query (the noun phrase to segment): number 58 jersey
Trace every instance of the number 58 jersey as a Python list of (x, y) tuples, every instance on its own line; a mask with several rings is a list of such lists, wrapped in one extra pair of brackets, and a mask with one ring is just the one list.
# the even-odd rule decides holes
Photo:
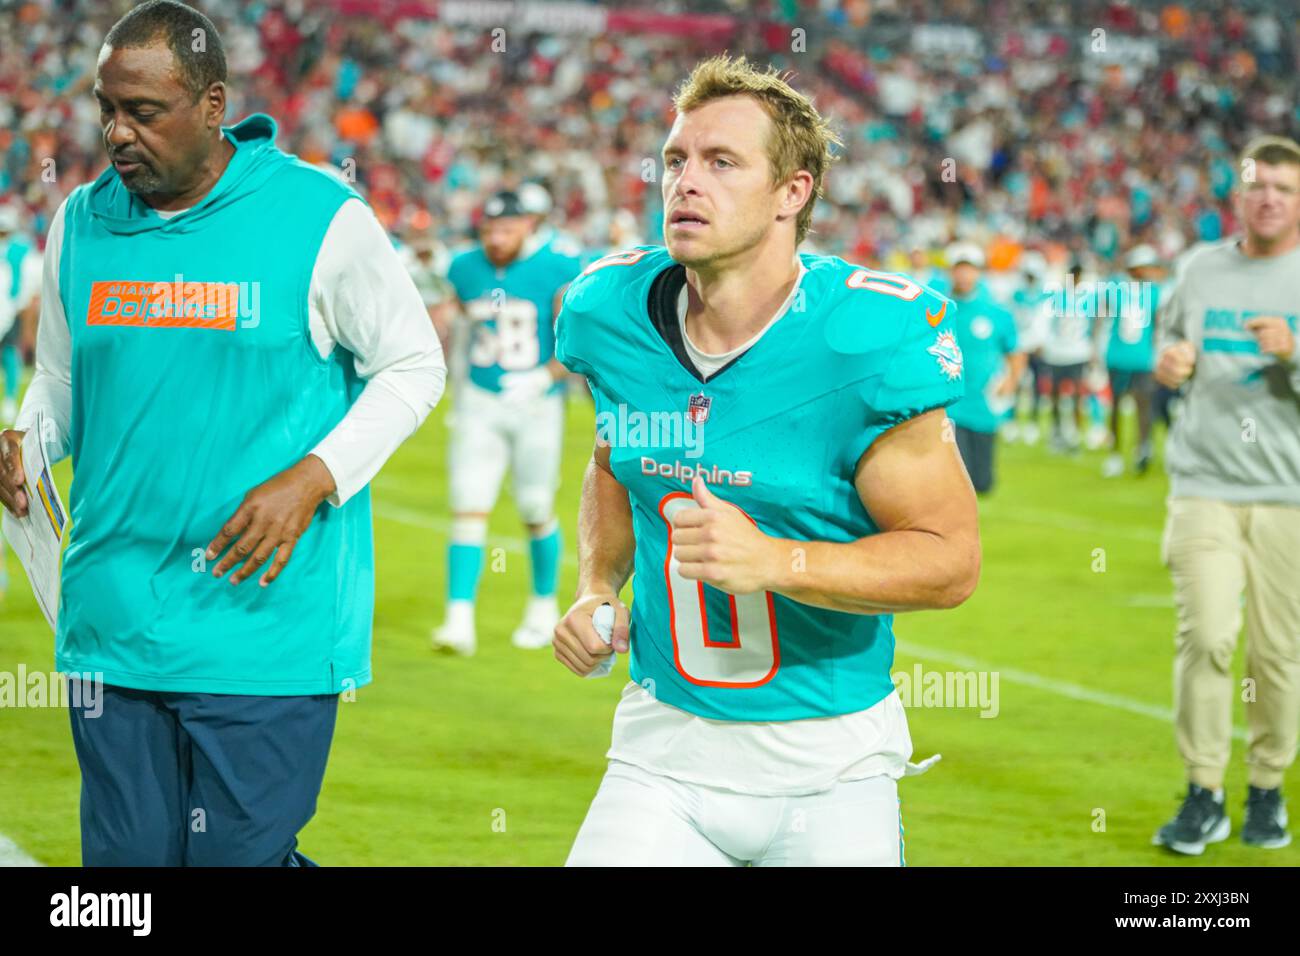
[(493, 266), (479, 245), (454, 257), (447, 275), (470, 320), (468, 356), (470, 382), (493, 393), (501, 391), (501, 378), (505, 373), (531, 370), (549, 361), (554, 354), (553, 305), (556, 292), (577, 275), (581, 267), (579, 256), (567, 252), (555, 242), (528, 241), (518, 258), (504, 267)]
[[(698, 473), (716, 495), (741, 509), (765, 534), (800, 541), (848, 542), (880, 532), (855, 491), (854, 476), (859, 459), (877, 438), (896, 423), (957, 401), (963, 393), (961, 355), (950, 320), (956, 304), (903, 276), (873, 272), (832, 257), (801, 255), (804, 271), (787, 309), (748, 350), (705, 380), (687, 356), (677, 318), (686, 272), (660, 247), (640, 247), (595, 262), (568, 288), (556, 325), (556, 355), (564, 365), (587, 377), (596, 400), (597, 439), (610, 444), (612, 471), (628, 491), (636, 540), (631, 623), (631, 677), (662, 702), (709, 719), (760, 722), (835, 716), (865, 710), (892, 692), (893, 615), (859, 615), (812, 607), (768, 591), (734, 596), (680, 575), (673, 552), (671, 520), (680, 509), (696, 507), (689, 487)], [(806, 558), (796, 545), (789, 558), (795, 571)]]

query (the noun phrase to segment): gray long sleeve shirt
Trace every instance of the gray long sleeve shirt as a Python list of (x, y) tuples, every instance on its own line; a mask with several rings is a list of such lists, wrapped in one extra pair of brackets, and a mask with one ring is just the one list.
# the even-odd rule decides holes
[(1300, 247), (1277, 257), (1255, 258), (1244, 256), (1236, 239), (1199, 249), (1188, 257), (1172, 292), (1158, 316), (1158, 349), (1179, 341), (1191, 342), (1197, 350), (1196, 368), (1185, 388), (1185, 402), (1167, 443), (1166, 456), (1172, 495), (1209, 498), (1235, 503), (1276, 503), (1300, 506), (1300, 344), (1288, 360), (1260, 353), (1253, 334), (1243, 326), (1252, 316), (1284, 316), (1300, 342)]

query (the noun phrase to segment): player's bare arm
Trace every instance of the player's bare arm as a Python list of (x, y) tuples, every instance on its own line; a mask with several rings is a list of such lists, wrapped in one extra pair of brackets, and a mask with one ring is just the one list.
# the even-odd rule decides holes
[(885, 432), (861, 458), (854, 483), (862, 502), (882, 533), (848, 543), (798, 541), (767, 536), (738, 510), (708, 490), (698, 477), (693, 491), (701, 507), (680, 511), (673, 521), (674, 552), (682, 575), (736, 594), (769, 590), (805, 604), (854, 613), (881, 613), (957, 606), (974, 591), (981, 563), (975, 495), (953, 443), (943, 439), (944, 413), (939, 409), (906, 421)]
[[(597, 444), (584, 476), (578, 518), (579, 583), (575, 602), (556, 627), (553, 645), (556, 659), (580, 677), (590, 673), (604, 657), (615, 651), (626, 652), (628, 648), (629, 611), (618, 595), (632, 572), (635, 547), (631, 508), (627, 491), (611, 472), (609, 447)], [(592, 614), (603, 603), (610, 603), (616, 614), (611, 646), (604, 643), (592, 625)]]

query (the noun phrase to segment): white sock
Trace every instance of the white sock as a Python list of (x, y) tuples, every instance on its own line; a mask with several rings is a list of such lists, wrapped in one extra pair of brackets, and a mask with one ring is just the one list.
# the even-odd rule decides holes
[(555, 595), (537, 595), (535, 594), (530, 596), (528, 607), (529, 612), (538, 611), (548, 611), (546, 612), (558, 611), (557, 599)]
[(474, 622), (475, 602), (467, 600), (452, 600), (448, 602), (446, 613), (446, 625), (451, 626), (466, 626), (473, 628)]

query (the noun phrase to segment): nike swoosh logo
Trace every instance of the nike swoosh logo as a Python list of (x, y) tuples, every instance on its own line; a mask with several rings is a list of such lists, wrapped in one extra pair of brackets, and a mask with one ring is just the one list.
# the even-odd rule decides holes
[(937, 314), (932, 314), (927, 306), (925, 309), (925, 315), (927, 320), (932, 327), (936, 327), (943, 319), (945, 314), (948, 303), (945, 301)]

